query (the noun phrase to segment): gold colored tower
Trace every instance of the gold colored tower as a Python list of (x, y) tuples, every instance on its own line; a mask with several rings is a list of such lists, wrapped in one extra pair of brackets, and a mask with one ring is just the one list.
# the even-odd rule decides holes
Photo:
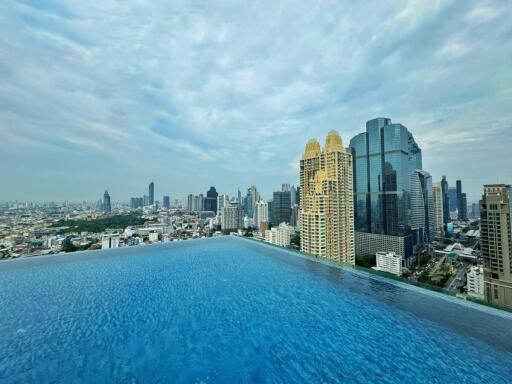
[(300, 162), (300, 214), (301, 236), (301, 251), (342, 262), (355, 265), (354, 233), (353, 195), (352, 174), (352, 159), (343, 146), (340, 135), (336, 131), (332, 131), (327, 135), (325, 147), (321, 150), (318, 140), (312, 139), (306, 144), (305, 151)]

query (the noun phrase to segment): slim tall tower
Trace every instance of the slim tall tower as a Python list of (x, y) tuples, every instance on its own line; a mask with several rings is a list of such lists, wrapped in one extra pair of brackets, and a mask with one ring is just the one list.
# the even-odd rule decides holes
[(489, 303), (501, 305), (512, 309), (512, 237), (511, 214), (511, 189), (510, 185), (498, 184), (484, 186), (484, 193), (480, 202), (481, 232), (481, 248), (484, 261), (484, 286), (485, 298)]
[(149, 185), (149, 205), (153, 205), (154, 203), (154, 182), (151, 182)]
[(441, 183), (435, 183), (433, 186), (433, 195), (434, 217), (434, 229), (435, 235), (440, 237), (444, 235), (443, 203), (443, 199)]
[(443, 220), (445, 224), (449, 222), (450, 220), (450, 201), (448, 195), (448, 183), (446, 177), (447, 176), (442, 176), (441, 185), (442, 190), (443, 206)]
[(346, 263), (355, 264), (352, 177), (352, 159), (343, 146), (341, 137), (336, 131), (332, 131), (327, 135), (325, 147), (321, 150), (319, 142), (313, 139), (306, 144), (305, 151), (300, 162), (300, 210), (301, 232), (301, 247), (302, 251)]

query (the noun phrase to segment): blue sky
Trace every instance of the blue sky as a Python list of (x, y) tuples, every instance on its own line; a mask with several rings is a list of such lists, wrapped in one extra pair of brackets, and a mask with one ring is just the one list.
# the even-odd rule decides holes
[(320, 2), (274, 1), (243, 2), (189, 1), (17, 1), (5, 0), (0, 3), (0, 132), (2, 139), (0, 200), (97, 200), (107, 188), (116, 202), (145, 193), (149, 181), (155, 181), (157, 198), (169, 193), (172, 199), (191, 193), (205, 192), (213, 184), (222, 193), (233, 195), (238, 187), (245, 189), (253, 183), (267, 196), (284, 182), (298, 183), (297, 163), (307, 140), (314, 136), (322, 140), (332, 128), (341, 132), (345, 146), (370, 118), (385, 116), (410, 128), (423, 151), (424, 167), (437, 181), (445, 173), (452, 185), (460, 177), (471, 201), (478, 198), (484, 183), (512, 182), (512, 1), (324, 1)]

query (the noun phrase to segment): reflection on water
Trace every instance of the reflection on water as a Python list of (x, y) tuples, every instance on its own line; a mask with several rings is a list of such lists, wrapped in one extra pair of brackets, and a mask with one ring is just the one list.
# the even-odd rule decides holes
[[(265, 254), (285, 263), (302, 269), (319, 278), (323, 278), (334, 284), (339, 288), (364, 297), (372, 299), (413, 315), (419, 318), (433, 322), (450, 329), (462, 335), (475, 338), (508, 351), (512, 351), (512, 315), (505, 312), (500, 316), (495, 315), (497, 310), (491, 309), (472, 303), (467, 303), (455, 298), (413, 286), (407, 287), (405, 283), (401, 283), (368, 273), (338, 266), (332, 266), (304, 256), (288, 251), (265, 246)], [(260, 246), (249, 243), (252, 248)]]

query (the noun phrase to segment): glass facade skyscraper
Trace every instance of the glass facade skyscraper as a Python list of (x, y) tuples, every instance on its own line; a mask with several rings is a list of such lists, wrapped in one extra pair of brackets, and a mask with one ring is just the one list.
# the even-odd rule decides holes
[(218, 193), (213, 185), (209, 189), (206, 194), (205, 204), (205, 210), (217, 213), (217, 205)]
[(155, 201), (154, 200), (154, 182), (151, 182), (149, 185), (149, 205), (153, 205)]
[[(366, 122), (366, 132), (361, 133), (352, 138), (349, 148), (353, 159), (353, 181), (355, 228), (356, 232), (397, 237), (401, 237), (402, 255), (407, 258), (412, 255), (415, 242), (412, 230), (419, 226), (425, 233), (425, 204), (432, 204), (432, 202), (425, 203), (425, 193), (427, 201), (432, 199), (432, 184), (430, 175), (414, 172), (422, 169), (422, 153), (413, 136), (403, 124), (392, 123), (390, 118), (377, 118)], [(414, 211), (423, 210), (420, 216), (415, 216)], [(411, 199), (414, 195), (414, 204), (411, 206)], [(430, 190), (424, 193), (425, 188)], [(371, 241), (378, 237), (373, 236)]]
[(107, 190), (106, 190), (103, 197), (103, 212), (108, 213), (112, 212), (111, 211), (111, 199), (109, 194)]
[(271, 219), (272, 225), (276, 226), (283, 222), (290, 223), (291, 219), (291, 195), (290, 191), (282, 192), (284, 191), (277, 191), (273, 193), (273, 198)]

